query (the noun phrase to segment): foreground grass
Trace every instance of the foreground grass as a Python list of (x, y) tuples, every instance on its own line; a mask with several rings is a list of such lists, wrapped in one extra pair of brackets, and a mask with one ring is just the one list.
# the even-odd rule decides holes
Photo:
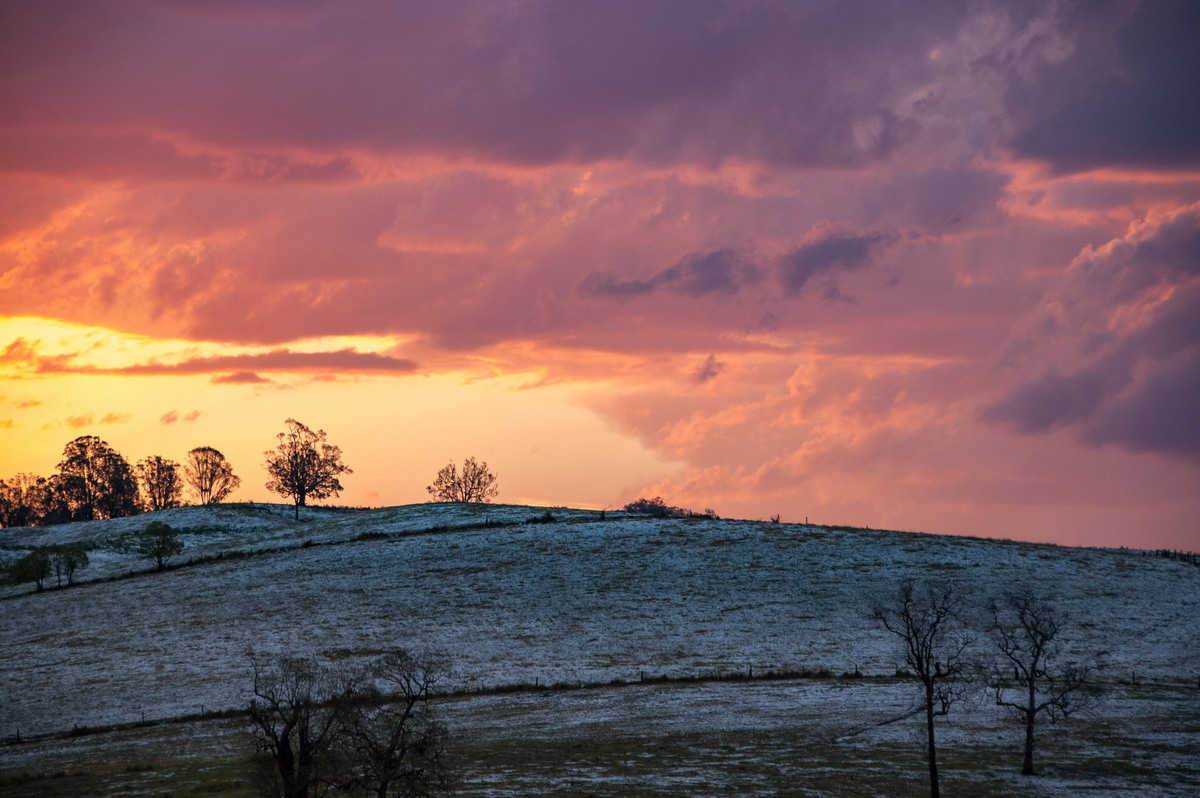
[[(688, 796), (693, 795), (920, 796), (928, 793), (916, 722), (882, 723), (893, 716), (897, 686), (836, 683), (817, 685), (673, 685), (466, 698), (446, 702), (445, 712), (456, 732), (454, 765), (458, 778), (456, 795)], [(1122, 687), (1094, 715), (1046, 731), (1039, 745), (1039, 777), (1019, 777), (1019, 731), (980, 706), (945, 719), (941, 761), (945, 794), (970, 798), (997, 796), (1189, 796), (1200, 794), (1200, 765), (1193, 746), (1200, 735), (1200, 692), (1187, 687)], [(31, 742), (0, 749), (0, 794), (7, 796), (257, 796), (250, 760), (253, 743), (243, 722), (223, 718), (130, 729), (83, 737)]]

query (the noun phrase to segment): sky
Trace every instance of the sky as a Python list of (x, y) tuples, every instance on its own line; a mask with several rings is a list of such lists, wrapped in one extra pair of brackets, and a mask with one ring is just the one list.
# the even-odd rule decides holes
[(490, 463), (505, 502), (616, 508), (641, 495), (729, 517), (767, 518), (1087, 545), (1200, 549), (1200, 4), (1188, 1), (900, 2), (649, 1), (588, 3), (221, 0), (0, 0), (0, 476), (54, 473), (68, 440), (97, 434), (133, 461), (155, 454), (179, 461), (197, 445), (220, 448), (243, 481), (231, 500), (270, 500), (262, 459), (289, 417), (326, 432), (351, 468), (338, 503), (376, 506), (420, 502), (440, 466), (472, 456)]

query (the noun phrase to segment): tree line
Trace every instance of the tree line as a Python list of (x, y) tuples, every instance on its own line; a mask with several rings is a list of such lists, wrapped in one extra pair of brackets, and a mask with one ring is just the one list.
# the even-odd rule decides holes
[(182, 506), (186, 487), (197, 504), (219, 503), (236, 489), (241, 481), (223, 454), (211, 446), (200, 446), (189, 451), (182, 464), (158, 455), (149, 456), (133, 465), (119, 452), (98, 436), (86, 435), (74, 439), (65, 446), (57, 472), (49, 477), (20, 472), (9, 480), (0, 480), (0, 527), (45, 526), (71, 522), (109, 519)]
[[(242, 484), (224, 455), (212, 446), (200, 446), (189, 451), (182, 464), (156, 454), (132, 464), (104, 440), (88, 434), (66, 444), (57, 473), (47, 477), (22, 472), (8, 480), (0, 480), (0, 527), (39, 526), (115, 518), (178, 507), (185, 503), (185, 491), (195, 504), (214, 504), (223, 501)], [(343, 462), (341, 448), (327, 442), (325, 430), (314, 430), (289, 417), (274, 449), (264, 451), (264, 467), (268, 474), (267, 489), (294, 503), (296, 520), (308, 501), (338, 496), (343, 488), (339, 478), (354, 471)], [(485, 462), (480, 462), (468, 457), (460, 470), (452, 460), (426, 489), (434, 501), (488, 502), (498, 494), (497, 479)]]

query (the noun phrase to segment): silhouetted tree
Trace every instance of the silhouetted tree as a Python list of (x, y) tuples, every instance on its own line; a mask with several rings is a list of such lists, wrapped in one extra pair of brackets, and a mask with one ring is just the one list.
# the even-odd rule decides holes
[(157, 511), (180, 506), (183, 488), (179, 464), (155, 454), (140, 461), (135, 468), (141, 492), (142, 507), (147, 511)]
[(58, 466), (61, 479), (60, 489), (67, 501), (74, 519), (79, 520), (105, 519), (133, 515), (137, 508), (137, 485), (128, 461), (97, 436), (82, 436), (72, 441), (64, 448), (63, 459)]
[(334, 779), (336, 769), (331, 751), (339, 726), (339, 712), (353, 690), (351, 685), (328, 669), (307, 658), (284, 657), (272, 662), (252, 656), (253, 680), (253, 697), (248, 711), (258, 739), (259, 751), (266, 755), (272, 794), (290, 798), (305, 798), (316, 795)]
[(1005, 708), (1023, 724), (1025, 734), (1021, 773), (1034, 776), (1035, 724), (1040, 716), (1052, 724), (1092, 704), (1095, 694), (1091, 680), (1092, 665), (1073, 662), (1058, 664), (1063, 652), (1059, 636), (1068, 621), (1051, 603), (1041, 600), (1028, 590), (1007, 595), (1000, 601), (993, 601), (989, 608), (992, 616), (991, 637), (1004, 659), (993, 673), (990, 682), (996, 704)]
[(437, 682), (446, 675), (446, 667), (430, 657), (397, 650), (379, 657), (363, 670), (335, 669), (303, 657), (282, 657), (271, 661), (252, 655), (253, 695), (249, 710), (270, 794), (298, 798), (324, 794), (329, 791), (383, 798), (433, 796), (447, 785), (447, 771), (444, 759), (447, 734), (428, 703)]
[(466, 459), (460, 473), (453, 461), (439, 471), (433, 484), (425, 488), (435, 501), (462, 502), (488, 502), (498, 494), (497, 477), (489, 471), (486, 461), (479, 463), (472, 457)]
[(74, 575), (78, 570), (88, 567), (89, 559), (86, 551), (80, 544), (61, 544), (47, 548), (52, 568), (57, 580), (58, 587), (62, 587), (62, 578), (66, 577), (68, 585), (74, 584), (73, 579)]
[(59, 475), (46, 478), (27, 473), (19, 473), (7, 482), (0, 480), (0, 527), (36, 526), (67, 522), (71, 520), (70, 509), (61, 489), (63, 478)]
[(240, 486), (240, 478), (235, 475), (232, 467), (221, 452), (213, 447), (204, 446), (195, 448), (188, 452), (183, 465), (184, 477), (194, 493), (198, 504), (210, 504), (219, 503)]
[(298, 421), (290, 418), (285, 421), (287, 430), (276, 435), (279, 442), (276, 449), (264, 452), (265, 461), (264, 466), (272, 478), (265, 487), (285, 498), (293, 498), (295, 506), (295, 518), (299, 521), (299, 508), (305, 506), (308, 498), (322, 499), (338, 495), (343, 488), (338, 478), (342, 473), (354, 473), (341, 460), (342, 454), (340, 448), (326, 443), (324, 430), (313, 431)]
[(164, 571), (169, 559), (183, 551), (183, 543), (179, 539), (179, 532), (165, 523), (154, 521), (147, 525), (138, 537), (137, 552), (144, 558), (154, 560), (157, 570)]
[(404, 651), (394, 651), (377, 659), (367, 673), (373, 683), (365, 687), (343, 713), (338, 745), (346, 751), (347, 774), (342, 786), (362, 790), (379, 798), (414, 798), (433, 795), (446, 788), (448, 781), (444, 757), (447, 740), (446, 728), (437, 719), (428, 703), (437, 684), (447, 673), (446, 665), (427, 655), (414, 655)]
[(894, 598), (875, 605), (871, 614), (887, 631), (899, 637), (905, 664), (922, 687), (922, 705), (925, 716), (926, 756), (930, 780), (930, 798), (940, 798), (935, 731), (935, 718), (947, 714), (952, 705), (961, 695), (966, 666), (964, 655), (969, 641), (958, 623), (959, 601), (951, 586), (927, 584), (918, 589), (911, 581), (905, 581)]

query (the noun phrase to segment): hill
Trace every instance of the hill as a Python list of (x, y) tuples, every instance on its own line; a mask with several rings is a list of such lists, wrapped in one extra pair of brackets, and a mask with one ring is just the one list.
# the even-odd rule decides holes
[[(395, 646), (443, 652), (455, 666), (455, 691), (522, 685), (552, 686), (789, 671), (892, 675), (900, 662), (893, 639), (871, 621), (868, 608), (906, 578), (952, 580), (977, 608), (1002, 591), (1027, 586), (1051, 598), (1078, 623), (1071, 639), (1077, 653), (1102, 663), (1107, 681), (1130, 681), (1170, 692), (1198, 685), (1200, 568), (1139, 553), (869, 530), (717, 519), (652, 519), (615, 513), (491, 505), (433, 504), (357, 511), (310, 508), (293, 524), (290, 508), (270, 504), (191, 507), (115, 521), (0, 532), (3, 549), (15, 555), (31, 546), (70, 541), (88, 545), (93, 563), (78, 586), (33, 595), (27, 586), (6, 589), (0, 604), (0, 667), (4, 674), (0, 735), (25, 737), (240, 708), (248, 702), (248, 652), (308, 654), (348, 663)], [(708, 683), (710, 693), (657, 692), (661, 718), (693, 728), (704, 696), (727, 708), (736, 689), (750, 728), (777, 710), (777, 697), (798, 688)], [(845, 722), (828, 730), (835, 737), (905, 710), (911, 697), (906, 684), (890, 681), (844, 705)], [(175, 568), (156, 574), (130, 551), (131, 536), (154, 519), (182, 530), (186, 547)], [(600, 694), (591, 710), (559, 713), (557, 723), (593, 723), (616, 710), (611, 691)], [(486, 732), (479, 702), (515, 700), (481, 697), (451, 710), (462, 725)], [(525, 722), (546, 708), (541, 704), (518, 713)], [(810, 707), (831, 699), (824, 693), (808, 697)]]

